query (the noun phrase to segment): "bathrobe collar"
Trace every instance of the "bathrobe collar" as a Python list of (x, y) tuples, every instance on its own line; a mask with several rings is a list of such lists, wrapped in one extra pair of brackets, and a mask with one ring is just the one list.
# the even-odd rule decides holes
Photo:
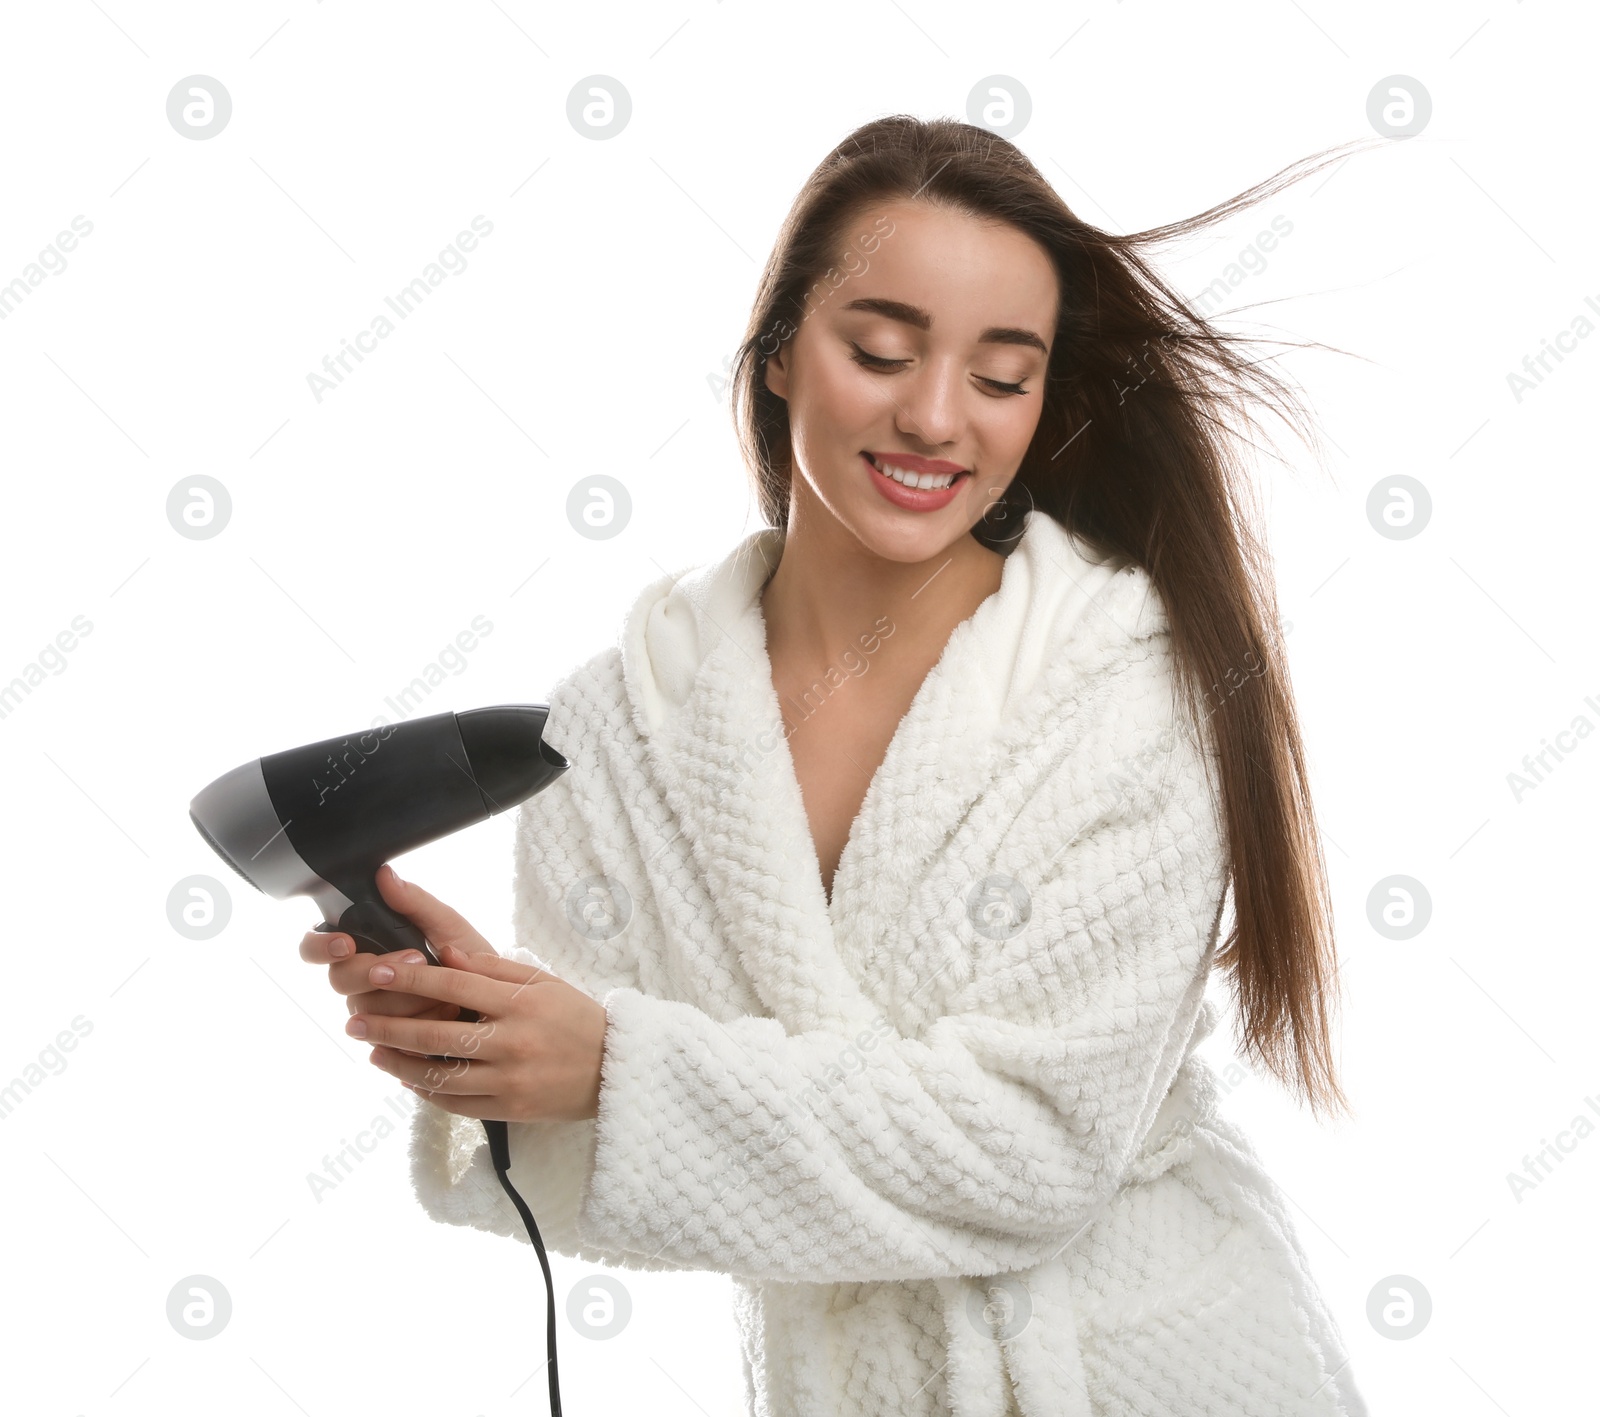
[(899, 725), (865, 796), (836, 870), (831, 905), (826, 895), (772, 677), (759, 592), (781, 557), (784, 531), (768, 527), (746, 537), (719, 563), (661, 578), (644, 591), (625, 620), (621, 647), (625, 688), (653, 775), (690, 841), (725, 938), (733, 942), (766, 1005), (789, 1029), (866, 1027), (882, 1012), (859, 988), (863, 963), (885, 931), (907, 912), (930, 861), (984, 790), (1005, 774), (1014, 749), (1004, 731), (1034, 692), (1061, 693), (1064, 678), (1087, 668), (1097, 649), (1156, 629), (1158, 611), (1147, 595), (1131, 600), (1110, 589), (1124, 565), (1103, 560), (1048, 515), (1035, 511), (1002, 569), (1000, 587), (955, 628)]

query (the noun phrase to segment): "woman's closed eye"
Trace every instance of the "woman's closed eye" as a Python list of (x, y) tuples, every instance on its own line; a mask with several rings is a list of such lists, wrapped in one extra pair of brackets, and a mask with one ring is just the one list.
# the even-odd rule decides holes
[[(892, 359), (872, 354), (850, 341), (852, 351), (851, 358), (860, 365), (878, 372), (890, 372), (912, 362), (909, 358)], [(1021, 382), (1009, 383), (982, 376), (977, 376), (982, 383), (1000, 391), (996, 396), (1021, 395), (1028, 393)]]

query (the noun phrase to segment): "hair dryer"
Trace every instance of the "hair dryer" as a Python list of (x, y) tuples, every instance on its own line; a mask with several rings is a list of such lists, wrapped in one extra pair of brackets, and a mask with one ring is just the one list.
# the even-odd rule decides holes
[(319, 931), (350, 933), (364, 950), (382, 953), (416, 948), (433, 966), (439, 963), (420, 931), (385, 905), (374, 881), (377, 869), (389, 859), (515, 806), (553, 782), (569, 764), (543, 740), (546, 705), (505, 705), (426, 717), (279, 752), (248, 762), (219, 777), (191, 800), (190, 816), (206, 841), (241, 876), (273, 899), (310, 895), (325, 915)]
[[(553, 783), (570, 764), (543, 739), (548, 706), (518, 704), (439, 714), (325, 740), (254, 759), (222, 775), (191, 799), (190, 817), (207, 843), (247, 882), (275, 899), (310, 895), (325, 916), (316, 931), (350, 934), (361, 951), (383, 953), (415, 948), (434, 967), (440, 963), (420, 930), (386, 906), (376, 885), (375, 873), (387, 860), (515, 806)], [(560, 1417), (553, 1283), (545, 1250), (533, 1216), (509, 1180), (510, 1153), (505, 1121), (483, 1121), (494, 1169), (529, 1231), (546, 1279), (549, 1378), (552, 1417)], [(481, 1016), (463, 1008), (460, 1020), (475, 1023)]]

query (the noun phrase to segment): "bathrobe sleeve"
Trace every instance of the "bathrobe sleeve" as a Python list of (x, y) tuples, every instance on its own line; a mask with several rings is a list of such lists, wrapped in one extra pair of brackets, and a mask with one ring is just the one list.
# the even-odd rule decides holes
[(1058, 1255), (1121, 1186), (1185, 1055), (1215, 945), (1222, 880), (1219, 823), (1196, 741), (1174, 722), (1165, 638), (1143, 640), (1075, 706), (1076, 747), (1033, 792), (997, 863), (1028, 890), (1032, 916), (1009, 941), (974, 940), (980, 969), (918, 1037), (904, 1036), (885, 1022), (852, 1037), (824, 1030), (787, 1034), (779, 1021), (754, 1015), (719, 1021), (699, 1009), (624, 985), (612, 990), (590, 1185), (581, 1197), (575, 1225), (584, 1242), (642, 1265), (717, 1270), (762, 1281), (863, 1282), (990, 1274), (1026, 1268)]

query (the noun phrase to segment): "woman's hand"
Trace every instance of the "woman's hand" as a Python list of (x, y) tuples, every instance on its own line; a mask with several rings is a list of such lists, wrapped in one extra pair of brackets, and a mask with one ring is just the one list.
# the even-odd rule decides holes
[[(311, 931), (304, 935), (299, 948), (301, 958), (309, 962), (329, 965), (329, 982), (334, 991), (347, 997), (347, 1012), (381, 1013), (399, 1017), (454, 1020), (461, 1009), (433, 998), (373, 988), (367, 977), (372, 965), (382, 960), (389, 962), (424, 963), (426, 958), (415, 950), (389, 954), (358, 952), (350, 935)], [(377, 884), (385, 903), (402, 915), (414, 910), (423, 896), (435, 906), (433, 928), (423, 932), (436, 951), (442, 943), (453, 945), (469, 953), (496, 954), (490, 944), (464, 918), (414, 885), (401, 880), (387, 864), (377, 872)]]
[[(420, 929), (445, 967), (405, 962), (401, 955), (354, 955), (334, 965), (329, 974), (344, 970), (335, 986), (350, 984), (352, 1014), (346, 1032), (375, 1045), (371, 1061), (446, 1111), (490, 1121), (580, 1120), (597, 1116), (607, 1014), (602, 1004), (552, 974), (498, 955), (458, 913), (418, 886), (399, 881), (387, 867), (378, 876), (383, 899)], [(476, 1011), (479, 1022), (461, 1022), (461, 1009)]]

